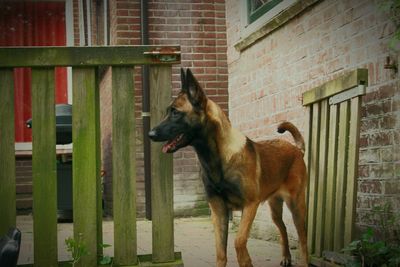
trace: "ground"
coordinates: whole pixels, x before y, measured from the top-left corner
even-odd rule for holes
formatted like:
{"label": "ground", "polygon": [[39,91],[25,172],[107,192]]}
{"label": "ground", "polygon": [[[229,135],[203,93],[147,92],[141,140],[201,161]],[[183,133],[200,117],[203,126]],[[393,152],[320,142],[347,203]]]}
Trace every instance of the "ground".
{"label": "ground", "polygon": [[[195,218],[183,218],[175,219],[175,251],[182,252],[185,267],[202,267],[215,266],[214,235],[211,221],[209,217],[197,217]],[[256,239],[249,239],[248,246],[255,267],[275,266],[279,266],[280,256],[280,247],[278,243]],[[17,216],[17,226],[22,232],[22,245],[18,264],[33,263],[33,249],[32,220],[32,216]],[[146,220],[141,220],[137,222],[138,246],[138,254],[147,254],[151,253],[151,222]],[[69,255],[65,247],[64,240],[68,237],[72,236],[73,226],[71,223],[58,224],[58,254],[59,260],[65,260],[69,259]],[[232,230],[229,237],[228,246],[228,266],[238,266],[236,260],[235,251],[233,243],[235,232]],[[104,243],[113,245],[113,221],[103,221]],[[105,255],[113,256],[113,247],[105,249]],[[293,257],[296,258],[298,251],[293,251]]]}

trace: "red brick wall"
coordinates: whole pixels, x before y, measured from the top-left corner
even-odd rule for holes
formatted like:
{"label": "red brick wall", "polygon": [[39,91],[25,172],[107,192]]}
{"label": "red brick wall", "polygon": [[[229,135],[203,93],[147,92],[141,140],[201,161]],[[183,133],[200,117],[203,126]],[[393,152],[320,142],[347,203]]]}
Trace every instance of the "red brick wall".
{"label": "red brick wall", "polygon": [[[180,88],[180,67],[190,67],[201,83],[209,96],[223,107],[226,113],[228,109],[226,43],[225,8],[224,1],[180,1],[149,1],[149,37],[151,45],[180,45],[182,53],[182,64],[173,67],[173,94],[176,95]],[[175,210],[176,214],[185,215],[192,215],[207,212],[203,189],[199,175],[199,168],[195,154],[191,148],[186,148],[174,154],[174,188]],[[140,44],[140,1],[115,0],[110,2],[111,44],[116,45],[135,45]],[[106,171],[106,201],[107,211],[111,206],[111,192],[110,188],[111,180],[110,152],[111,112],[105,107],[102,111],[103,166]],[[138,198],[137,199],[138,211],[140,215],[144,215],[144,194],[143,153],[141,149],[137,155],[137,162],[138,166],[137,179]],[[137,143],[140,148],[142,143],[141,112],[141,96],[140,69],[136,68],[135,84],[137,116]],[[110,82],[107,81],[101,90],[102,107],[106,103],[110,108]],[[107,72],[106,80],[110,79]]]}
{"label": "red brick wall", "polygon": [[[307,116],[308,110],[302,106],[301,96],[304,92],[355,68],[367,68],[369,72],[369,85],[362,104],[361,143],[359,167],[359,182],[357,208],[357,226],[371,225],[375,223],[369,215],[374,204],[391,203],[394,211],[400,209],[399,144],[400,121],[399,114],[399,75],[390,70],[383,69],[388,54],[398,62],[398,52],[389,49],[388,44],[394,32],[394,26],[388,15],[382,12],[375,1],[365,0],[338,1],[330,0],[321,1],[242,52],[237,51],[233,46],[241,39],[242,0],[227,1],[228,62],[229,78],[229,108],[230,118],[234,125],[240,129],[252,139],[258,140],[276,137],[276,125],[283,120],[290,120],[298,126],[302,133],[306,131],[308,123]],[[260,237],[269,238],[270,229],[276,233],[266,207],[260,209],[254,228]],[[285,217],[291,233],[295,232],[291,222],[291,216],[285,212]]]}

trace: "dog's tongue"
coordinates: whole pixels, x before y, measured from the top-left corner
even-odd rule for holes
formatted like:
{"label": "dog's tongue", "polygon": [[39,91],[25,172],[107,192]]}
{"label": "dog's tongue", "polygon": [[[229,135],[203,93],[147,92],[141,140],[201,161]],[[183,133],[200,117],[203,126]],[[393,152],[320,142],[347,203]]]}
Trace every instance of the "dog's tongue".
{"label": "dog's tongue", "polygon": [[169,142],[165,144],[162,148],[162,152],[164,153],[168,153],[169,150],[170,152],[170,149],[174,147],[174,144]]}
{"label": "dog's tongue", "polygon": [[173,139],[169,141],[162,147],[162,151],[163,153],[167,153],[176,147],[177,143],[182,139],[183,134],[181,134],[179,135]]}

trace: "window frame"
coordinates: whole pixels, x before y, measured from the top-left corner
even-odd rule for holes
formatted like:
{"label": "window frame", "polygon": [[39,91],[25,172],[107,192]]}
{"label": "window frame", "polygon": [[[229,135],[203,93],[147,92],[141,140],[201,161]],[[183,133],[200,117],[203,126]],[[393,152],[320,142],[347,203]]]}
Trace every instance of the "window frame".
{"label": "window frame", "polygon": [[264,4],[258,8],[253,12],[251,12],[251,1],[253,0],[247,0],[247,4],[248,8],[247,7],[248,19],[248,24],[250,24],[252,23],[268,12],[284,0],[273,0],[269,2]]}

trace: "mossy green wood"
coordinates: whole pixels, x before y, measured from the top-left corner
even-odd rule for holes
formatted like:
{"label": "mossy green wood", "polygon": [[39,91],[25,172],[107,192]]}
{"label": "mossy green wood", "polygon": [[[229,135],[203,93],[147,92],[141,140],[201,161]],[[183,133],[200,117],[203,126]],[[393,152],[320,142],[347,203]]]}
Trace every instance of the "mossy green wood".
{"label": "mossy green wood", "polygon": [[324,212],[326,208],[326,183],[327,161],[327,157],[329,125],[329,106],[327,100],[323,100],[320,104],[320,118],[319,141],[319,167],[317,176],[318,182],[318,191],[315,197],[317,198],[317,202],[315,214],[316,218],[315,235],[315,255],[320,256],[322,255],[324,238],[325,214]]}
{"label": "mossy green wood", "polygon": [[313,114],[311,123],[312,127],[310,150],[309,175],[309,194],[307,227],[308,239],[308,244],[310,253],[314,253],[315,249],[315,234],[316,212],[317,203],[318,183],[317,177],[319,164],[319,140],[320,110],[319,103],[312,104],[312,114]]}
{"label": "mossy green wood", "polygon": [[368,81],[368,69],[357,69],[347,73],[343,75],[336,79],[327,82],[322,85],[307,91],[303,95],[303,105],[309,105],[313,103],[317,102],[334,95],[341,92],[362,84],[367,85]]}
{"label": "mossy green wood", "polygon": [[132,265],[137,263],[136,216],[136,156],[135,111],[134,79],[132,67],[112,67],[112,117],[113,121],[112,134],[112,143],[113,151],[112,155],[113,169],[113,206],[114,228],[114,262],[118,265]]}
{"label": "mossy green wood", "polygon": [[344,239],[344,246],[348,245],[352,241],[354,237],[354,231],[356,205],[357,191],[358,166],[359,144],[360,118],[361,101],[361,97],[356,97],[350,100],[350,122],[349,129],[348,160],[346,194],[345,220]]}
{"label": "mossy green wood", "polygon": [[330,105],[330,115],[329,124],[330,122],[328,144],[329,142],[328,151],[327,161],[328,167],[327,166],[326,185],[326,207],[324,211],[325,215],[324,240],[324,250],[333,250],[334,224],[335,206],[336,184],[337,156],[338,136],[338,105]]}
{"label": "mossy green wood", "polygon": [[344,236],[344,222],[346,194],[347,170],[347,162],[348,139],[349,127],[348,129],[349,121],[349,105],[348,101],[339,104],[339,114],[338,145],[338,149],[337,176],[336,185],[335,208],[334,238],[334,250],[339,251],[343,248]]}
{"label": "mossy green wood", "polygon": [[34,69],[32,71],[32,161],[33,189],[33,215],[34,255],[34,266],[58,266],[57,259],[57,184],[56,161],[56,146],[55,111],[54,68]]}
{"label": "mossy green wood", "polygon": [[2,215],[0,222],[0,236],[4,235],[10,227],[16,226],[16,183],[15,160],[15,148],[14,143],[15,143],[14,112],[14,90],[13,69],[0,69],[0,186],[0,208]]}
{"label": "mossy green wood", "polygon": [[74,237],[77,241],[80,237],[82,242],[88,250],[89,254],[82,257],[79,266],[97,266],[97,260],[99,241],[98,234],[99,232],[97,191],[100,180],[100,173],[98,159],[98,153],[100,153],[97,137],[99,129],[98,115],[97,114],[98,108],[96,107],[98,98],[97,95],[95,68],[73,68],[73,162],[73,207],[74,229]]}
{"label": "mossy green wood", "polygon": [[[152,252],[153,256],[153,263],[163,262],[174,261],[174,245],[173,210],[173,179],[172,154],[165,154],[161,152],[162,143],[151,143],[151,171],[152,179],[151,183],[152,193],[152,218],[153,248]],[[166,109],[171,100],[172,85],[171,82],[171,66],[155,66],[150,68],[150,93],[151,105],[150,109],[151,113],[151,128],[159,123],[165,114]]]}
{"label": "mossy green wood", "polygon": [[[160,61],[158,55],[145,54],[145,52],[160,51],[161,46],[92,46],[90,47],[16,47],[0,48],[0,67],[33,67],[56,66],[63,66],[84,67],[91,66],[96,67],[100,65],[124,66],[146,64],[168,64],[179,63],[180,57],[180,53],[173,54],[177,60],[168,60],[165,62]],[[162,46],[162,49],[168,53],[172,53],[179,50],[180,46]]]}

